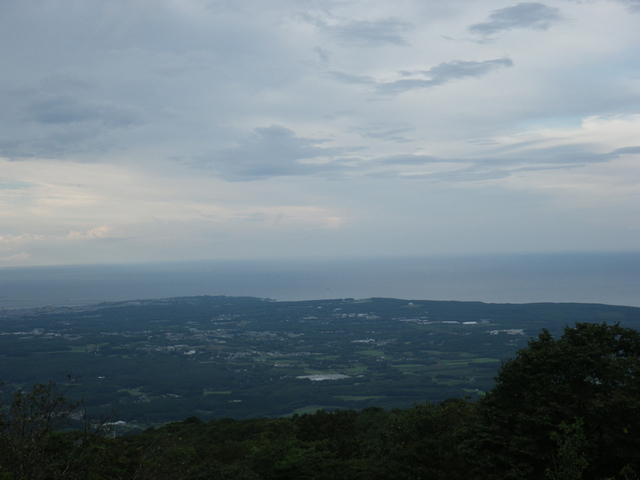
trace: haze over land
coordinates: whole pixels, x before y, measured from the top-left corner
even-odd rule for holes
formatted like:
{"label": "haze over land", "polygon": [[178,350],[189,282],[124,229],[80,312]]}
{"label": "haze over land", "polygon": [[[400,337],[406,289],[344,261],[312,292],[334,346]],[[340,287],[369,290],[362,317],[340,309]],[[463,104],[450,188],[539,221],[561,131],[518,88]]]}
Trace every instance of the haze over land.
{"label": "haze over land", "polygon": [[91,1],[0,2],[0,267],[14,266],[150,262],[172,260],[462,255],[496,253],[637,251],[640,240],[640,63],[640,5],[636,0],[546,1],[359,2],[309,1]]}

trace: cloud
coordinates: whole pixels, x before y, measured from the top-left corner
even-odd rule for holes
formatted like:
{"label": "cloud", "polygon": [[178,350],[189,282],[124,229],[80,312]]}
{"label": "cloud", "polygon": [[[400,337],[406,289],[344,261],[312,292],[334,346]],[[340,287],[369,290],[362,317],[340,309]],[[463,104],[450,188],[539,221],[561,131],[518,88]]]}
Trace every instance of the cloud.
{"label": "cloud", "polygon": [[21,181],[11,181],[7,182],[0,182],[0,190],[19,190],[31,188],[33,185],[32,183]]}
{"label": "cloud", "polygon": [[616,0],[620,3],[626,6],[630,11],[635,12],[640,12],[640,0]]}
{"label": "cloud", "polygon": [[362,84],[370,84],[375,85],[376,83],[375,78],[368,76],[356,75],[338,71],[329,71],[329,75],[339,81],[346,84],[355,84],[353,85]]}
{"label": "cloud", "polygon": [[506,67],[513,67],[513,62],[508,58],[502,58],[480,62],[472,61],[454,61],[440,64],[427,71],[421,71],[413,73],[420,78],[401,79],[391,82],[381,82],[376,84],[376,90],[382,94],[397,94],[412,90],[418,89],[429,88],[442,85],[451,81],[471,77],[481,77],[496,69]]}
{"label": "cloud", "polygon": [[388,18],[371,21],[359,21],[355,20],[343,22],[333,25],[328,24],[321,20],[315,20],[315,24],[326,34],[335,39],[338,43],[349,46],[379,47],[385,45],[405,45],[406,42],[402,34],[412,29],[412,25],[407,22],[392,18]]}
{"label": "cloud", "polygon": [[319,59],[321,64],[326,67],[330,64],[331,58],[331,53],[328,51],[320,47],[315,47],[314,50],[317,55]]}
{"label": "cloud", "polygon": [[24,261],[30,258],[31,256],[32,255],[26,252],[22,252],[16,254],[4,257],[0,257],[0,262],[19,262]]}
{"label": "cloud", "polygon": [[426,155],[404,154],[400,155],[396,155],[378,158],[376,162],[382,165],[394,165],[398,166],[405,165],[422,165],[436,163],[451,160],[444,160],[434,156]]}
{"label": "cloud", "polygon": [[[515,174],[533,171],[566,168],[570,169],[611,161],[625,155],[640,154],[640,146],[630,146],[602,152],[602,148],[584,139],[559,140],[554,138],[552,133],[537,139],[504,144],[490,143],[488,153],[454,156],[405,153],[383,156],[359,155],[359,149],[323,146],[328,140],[299,137],[291,130],[278,125],[255,129],[252,137],[236,147],[220,151],[213,155],[195,159],[193,165],[214,171],[217,176],[229,181],[263,180],[275,177],[290,176],[321,176],[395,178],[429,179],[450,182],[467,182],[505,178]],[[408,131],[406,126],[381,124],[355,131],[363,137],[375,138],[402,143],[407,140],[397,135]]]}
{"label": "cloud", "polygon": [[26,234],[22,234],[18,235],[0,235],[0,244],[18,244],[33,241],[40,241],[45,239],[46,237],[42,235]]}
{"label": "cloud", "polygon": [[335,71],[329,72],[332,77],[343,83],[349,84],[372,85],[377,93],[385,95],[394,95],[412,90],[428,88],[442,85],[455,80],[467,78],[478,78],[500,68],[508,68],[514,65],[512,60],[508,58],[501,58],[485,61],[463,61],[457,60],[437,65],[426,71],[405,71],[399,72],[401,79],[393,81],[378,81],[369,76],[354,75]]}
{"label": "cloud", "polygon": [[0,136],[0,155],[13,160],[18,160],[36,157],[57,159],[76,154],[92,154],[83,158],[92,158],[93,154],[100,153],[114,148],[109,141],[105,142],[106,132],[98,126],[78,124],[73,128],[55,129],[40,131],[35,134],[29,135],[30,131],[21,132],[20,136],[12,137],[8,135]]}
{"label": "cloud", "polygon": [[382,19],[374,21],[354,21],[334,27],[329,27],[341,43],[370,46],[374,47],[386,44],[403,45],[406,43],[401,34],[407,31],[411,28],[411,24],[394,19]]}
{"label": "cloud", "polygon": [[629,146],[631,147],[626,147],[617,149],[611,152],[610,155],[615,156],[625,155],[630,154],[640,154],[640,146]]}
{"label": "cloud", "polygon": [[143,116],[141,110],[135,107],[119,105],[109,101],[84,101],[67,96],[55,96],[50,98],[34,101],[28,109],[29,120],[45,124],[67,124],[85,122],[95,122],[100,125],[115,128],[121,128],[142,123]]}
{"label": "cloud", "polygon": [[371,124],[361,127],[353,129],[364,138],[370,138],[396,142],[401,143],[412,141],[403,135],[415,130],[415,128],[403,123],[395,124],[380,123],[378,124]]}
{"label": "cloud", "polygon": [[[208,157],[201,157],[194,159],[193,165],[209,168],[215,171],[223,178],[230,180],[254,180],[280,176],[311,175],[334,172],[347,168],[340,162],[335,157],[348,152],[353,149],[321,146],[327,141],[300,137],[296,136],[295,132],[279,125],[272,125],[268,127],[254,129],[254,136],[238,146],[220,151]],[[307,162],[320,159],[325,161]]]}
{"label": "cloud", "polygon": [[607,161],[609,154],[601,154],[594,151],[594,145],[587,143],[571,143],[548,146],[538,145],[536,141],[532,143],[526,142],[522,145],[517,144],[502,148],[496,149],[494,156],[488,157],[484,160],[487,163],[500,164],[506,162],[513,164],[544,165],[585,165],[590,163]]}
{"label": "cloud", "polygon": [[[540,217],[561,223],[545,181],[572,192],[602,173],[606,182],[638,185],[639,120],[627,120],[638,108],[637,72],[632,58],[638,49],[637,14],[640,0],[552,1],[547,0],[491,0],[487,2],[363,1],[334,0],[248,2],[182,0],[0,2],[0,257],[27,252],[33,255],[27,262],[54,262],[55,251],[69,252],[64,262],[203,256],[204,257],[286,255],[305,243],[306,233],[324,223],[304,224],[305,218],[350,218],[324,251],[348,254],[347,244],[371,245],[371,251],[411,253],[401,242],[374,242],[382,217],[402,219],[419,201],[445,191],[451,200],[435,202],[429,215],[415,206],[422,233],[439,229],[445,233],[457,220],[462,195],[496,208],[485,212],[492,217],[514,214],[523,195],[539,195]],[[638,192],[618,191],[619,229],[638,224]],[[568,238],[594,232],[586,213],[581,225],[563,226],[550,233]],[[440,209],[450,223],[431,228],[431,214]],[[420,231],[397,229],[404,238],[420,238]],[[282,206],[319,208],[318,212],[285,210]],[[497,241],[495,248],[533,248]],[[262,240],[264,230],[274,233],[268,249]],[[265,221],[252,221],[252,212],[266,212]],[[160,223],[147,229],[146,219],[157,218]],[[619,244],[601,243],[602,248],[618,248]],[[113,225],[116,233],[99,226]]]}
{"label": "cloud", "polygon": [[55,158],[78,153],[97,153],[109,150],[116,146],[109,137],[113,132],[125,130],[146,123],[146,116],[143,109],[137,106],[106,100],[82,98],[84,91],[77,91],[72,94],[50,94],[46,95],[30,92],[21,92],[14,96],[18,105],[14,110],[0,113],[0,126],[4,127],[0,133],[0,155],[13,159],[20,159],[36,157]]}
{"label": "cloud", "polygon": [[[359,165],[361,175],[378,178],[395,178],[435,180],[445,182],[461,183],[503,179],[515,175],[525,175],[530,172],[560,170],[567,171],[599,164],[606,164],[630,155],[640,155],[640,146],[631,146],[606,150],[604,146],[570,137],[561,141],[551,136],[532,141],[518,142],[493,148],[489,153],[456,157],[419,154],[402,154],[377,157]],[[549,145],[549,141],[557,144]]]}
{"label": "cloud", "polygon": [[113,238],[113,228],[108,225],[104,225],[99,227],[94,228],[85,232],[77,231],[70,231],[66,238],[72,240],[92,240],[108,238]]}
{"label": "cloud", "polygon": [[530,28],[540,30],[546,30],[554,23],[563,18],[558,9],[539,3],[529,2],[531,3],[520,3],[514,6],[496,10],[491,13],[486,21],[478,24],[471,25],[468,29],[471,33],[483,35],[490,35],[504,31],[521,28]]}

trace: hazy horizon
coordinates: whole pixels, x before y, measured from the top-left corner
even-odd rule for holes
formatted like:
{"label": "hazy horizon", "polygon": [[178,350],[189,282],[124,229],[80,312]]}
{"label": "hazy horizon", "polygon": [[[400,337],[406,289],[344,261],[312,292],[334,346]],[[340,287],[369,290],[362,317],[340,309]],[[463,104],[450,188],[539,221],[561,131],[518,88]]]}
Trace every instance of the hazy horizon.
{"label": "hazy horizon", "polygon": [[0,270],[0,309],[32,306],[85,304],[112,301],[204,295],[252,296],[277,300],[312,300],[316,299],[388,297],[421,300],[450,300],[501,303],[568,302],[620,305],[640,307],[640,253],[506,255],[338,259],[277,261],[267,260],[181,262],[122,265],[65,266],[10,268]]}

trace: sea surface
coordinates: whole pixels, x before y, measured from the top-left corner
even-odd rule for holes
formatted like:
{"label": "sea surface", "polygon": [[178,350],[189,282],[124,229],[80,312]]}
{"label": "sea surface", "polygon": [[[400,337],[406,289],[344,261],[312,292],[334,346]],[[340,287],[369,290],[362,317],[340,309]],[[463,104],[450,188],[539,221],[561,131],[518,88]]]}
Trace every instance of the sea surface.
{"label": "sea surface", "polygon": [[305,300],[329,298],[354,298],[387,297],[421,300],[451,300],[502,303],[559,302],[597,303],[640,307],[640,252],[633,253],[508,255],[447,257],[308,260],[222,261],[117,265],[11,268],[0,269],[0,309],[52,305],[75,305],[114,301],[201,295],[252,296],[277,300]]}

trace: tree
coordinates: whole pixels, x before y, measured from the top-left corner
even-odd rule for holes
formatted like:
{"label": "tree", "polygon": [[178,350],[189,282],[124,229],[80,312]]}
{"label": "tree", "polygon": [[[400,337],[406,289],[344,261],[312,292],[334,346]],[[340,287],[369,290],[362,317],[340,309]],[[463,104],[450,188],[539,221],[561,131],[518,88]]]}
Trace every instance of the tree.
{"label": "tree", "polygon": [[472,443],[478,463],[478,477],[488,479],[539,479],[558,471],[560,458],[564,472],[584,471],[581,479],[613,478],[624,469],[627,474],[640,464],[640,333],[617,325],[578,323],[574,328],[565,327],[562,337],[556,341],[546,329],[517,353],[517,357],[504,363],[499,372],[495,388],[484,397],[479,404],[480,426]]}
{"label": "tree", "polygon": [[546,475],[549,480],[581,480],[583,471],[588,466],[588,461],[584,450],[587,444],[583,429],[583,422],[581,418],[572,424],[560,423],[559,432],[553,432],[551,436],[558,446],[557,456],[553,456],[553,468],[547,468]]}
{"label": "tree", "polygon": [[[60,387],[54,382],[35,384],[30,391],[19,390],[10,396],[10,403],[6,409],[0,403],[0,478],[28,480],[44,478],[83,478],[82,473],[88,465],[87,457],[91,457],[92,461],[98,458],[90,449],[104,431],[106,419],[93,426],[79,409],[80,403],[69,398],[67,394],[73,383],[69,376],[66,387]],[[84,427],[67,432],[63,430],[75,420]]]}
{"label": "tree", "polygon": [[385,473],[384,478],[420,478],[438,480],[442,479],[453,480],[468,478],[468,472],[464,469],[465,458],[461,455],[460,446],[467,433],[468,425],[473,422],[474,406],[467,401],[460,399],[450,399],[436,406],[429,403],[415,405],[412,409],[397,410],[391,413],[385,433],[384,451],[380,455]]}

